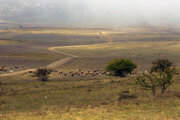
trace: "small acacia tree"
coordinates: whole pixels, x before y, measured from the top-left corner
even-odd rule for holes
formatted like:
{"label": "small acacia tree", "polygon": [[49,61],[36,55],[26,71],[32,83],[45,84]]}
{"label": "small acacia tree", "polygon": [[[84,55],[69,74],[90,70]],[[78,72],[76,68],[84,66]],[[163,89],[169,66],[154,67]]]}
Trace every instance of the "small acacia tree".
{"label": "small acacia tree", "polygon": [[173,76],[175,73],[175,67],[174,67],[172,62],[167,59],[157,59],[159,60],[152,61],[152,65],[151,72],[154,72],[159,74],[159,77],[158,82],[159,86],[161,89],[161,93],[164,94],[165,90],[172,84],[173,80]]}
{"label": "small acacia tree", "polygon": [[158,90],[156,89],[159,88],[161,89],[161,93],[164,94],[165,90],[173,83],[173,77],[175,73],[175,66],[174,68],[173,63],[168,60],[166,60],[160,59],[162,60],[153,61],[152,64],[151,72],[147,74],[143,74],[142,76],[138,76],[136,82],[138,84],[143,87],[147,88],[151,88],[151,89],[153,93],[153,95],[155,95],[154,90]]}
{"label": "small acacia tree", "polygon": [[111,74],[112,75],[117,76],[124,77],[129,73],[130,73],[135,69],[137,68],[137,64],[130,60],[122,59],[116,59],[112,61],[106,66],[106,70],[110,72]]}
{"label": "small acacia tree", "polygon": [[154,96],[156,95],[157,87],[158,87],[157,76],[154,74],[150,73],[146,74],[148,73],[143,73],[143,75],[142,76],[138,76],[136,81],[136,85],[137,84],[145,88],[147,88],[151,90]]}
{"label": "small acacia tree", "polygon": [[161,93],[164,94],[165,90],[173,83],[173,77],[175,73],[175,68],[173,67],[169,67],[171,68],[167,68],[163,71],[165,72],[159,72],[159,74],[158,85],[159,85],[161,89]]}
{"label": "small acacia tree", "polygon": [[37,69],[33,76],[36,77],[38,77],[39,80],[44,81],[48,81],[48,75],[51,74],[52,70],[50,70],[46,68],[40,68],[38,69]]}

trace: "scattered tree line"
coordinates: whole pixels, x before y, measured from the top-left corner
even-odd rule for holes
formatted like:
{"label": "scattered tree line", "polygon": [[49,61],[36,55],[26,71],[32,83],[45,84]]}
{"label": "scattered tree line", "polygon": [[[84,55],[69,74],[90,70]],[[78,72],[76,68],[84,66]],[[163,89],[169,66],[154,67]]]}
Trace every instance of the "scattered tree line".
{"label": "scattered tree line", "polygon": [[[166,91],[169,86],[171,86],[173,82],[173,78],[176,73],[175,67],[172,62],[171,62],[167,59],[160,59],[152,61],[152,66],[150,72],[141,73],[143,74],[137,76],[136,80],[136,84],[139,85],[144,88],[149,89],[151,90],[154,96],[155,96],[158,89],[160,89],[162,94]],[[110,72],[110,75],[124,77],[128,74],[129,74],[134,70],[137,68],[137,64],[130,60],[122,59],[116,59],[112,61],[106,66],[106,70]]]}
{"label": "scattered tree line", "polygon": [[[173,78],[176,73],[176,71],[175,67],[173,63],[167,59],[160,59],[152,61],[152,66],[150,71],[149,72],[145,72],[140,75],[137,76],[136,80],[136,84],[144,88],[151,90],[153,95],[155,96],[159,88],[161,92],[161,94],[164,94],[167,89],[171,86],[173,82]],[[137,67],[137,64],[130,60],[125,59],[121,58],[122,59],[116,59],[110,62],[109,63],[106,67],[106,72],[107,70],[110,74],[108,75],[123,77],[127,76],[127,75],[132,73]],[[48,78],[49,76],[52,72],[52,70],[45,68],[39,68],[33,73],[33,77],[37,77],[39,81],[48,81]],[[0,83],[1,85],[1,81]]]}

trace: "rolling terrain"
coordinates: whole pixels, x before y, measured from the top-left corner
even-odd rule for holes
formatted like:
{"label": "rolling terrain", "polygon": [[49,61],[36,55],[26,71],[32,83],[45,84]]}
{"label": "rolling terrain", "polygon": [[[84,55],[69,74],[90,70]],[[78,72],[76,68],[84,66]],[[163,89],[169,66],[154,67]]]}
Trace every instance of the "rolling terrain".
{"label": "rolling terrain", "polygon": [[[137,73],[141,73],[145,70],[149,70],[151,61],[159,58],[163,58],[171,60],[177,68],[177,71],[180,72],[180,33],[178,30],[170,28],[157,28],[149,27],[143,28],[139,27],[116,29],[83,29],[78,28],[74,29],[62,28],[40,28],[29,28],[5,30],[0,32],[0,60],[0,67],[4,65],[7,70],[6,72],[2,71],[0,73],[0,118],[3,120],[13,119],[24,120],[24,119],[31,120],[47,119],[78,120],[78,119],[87,120],[101,119],[106,120],[127,120],[131,119],[146,120],[150,120],[153,118],[157,120],[178,120],[180,112],[180,75],[175,75],[174,81],[173,85],[169,88],[164,96],[160,95],[153,97],[150,91],[142,88],[136,85],[135,81],[137,74],[129,75],[125,78],[111,77],[101,73],[104,69],[108,62],[116,58],[125,58],[130,59],[138,64]],[[40,67],[46,67],[53,70],[53,72],[49,77],[50,81],[46,82],[38,81],[36,77],[32,77],[32,73],[28,71],[34,71]],[[119,99],[119,93],[127,93],[133,96],[133,97],[126,99]],[[76,74],[72,76],[73,71],[83,72],[83,74]],[[87,72],[93,72],[93,74],[85,74]]]}
{"label": "rolling terrain", "polygon": [[[19,66],[20,70],[22,69],[35,68],[47,65],[53,62],[65,57],[64,54],[57,54],[56,52],[52,52],[48,50],[51,47],[59,45],[61,46],[66,45],[87,44],[100,43],[105,42],[104,40],[100,39],[99,38],[99,37],[94,30],[86,30],[84,33],[84,30],[72,30],[72,31],[68,29],[44,29],[40,30],[35,28],[32,30],[33,29],[17,30],[13,30],[1,31],[0,35],[1,39],[6,39],[6,41],[1,41],[0,48],[0,62],[0,66],[7,66],[8,68],[9,69],[16,66]],[[13,42],[18,43],[10,46]],[[77,34],[80,33],[82,34]]]}

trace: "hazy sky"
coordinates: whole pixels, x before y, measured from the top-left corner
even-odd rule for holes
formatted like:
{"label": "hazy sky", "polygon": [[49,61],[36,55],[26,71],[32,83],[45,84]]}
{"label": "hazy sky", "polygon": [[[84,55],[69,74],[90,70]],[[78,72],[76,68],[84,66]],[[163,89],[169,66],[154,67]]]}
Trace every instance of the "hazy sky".
{"label": "hazy sky", "polygon": [[116,26],[124,24],[141,24],[166,25],[173,25],[180,24],[180,0],[0,0],[0,18],[3,19],[19,22],[29,23],[33,22],[34,23],[43,23],[63,25],[111,25]]}

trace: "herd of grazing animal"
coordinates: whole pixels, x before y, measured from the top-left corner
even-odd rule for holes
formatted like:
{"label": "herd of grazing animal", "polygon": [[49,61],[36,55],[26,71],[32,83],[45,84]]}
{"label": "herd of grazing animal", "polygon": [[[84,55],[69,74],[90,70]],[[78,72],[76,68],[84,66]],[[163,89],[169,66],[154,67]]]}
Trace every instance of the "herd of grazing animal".
{"label": "herd of grazing animal", "polygon": [[99,69],[90,71],[84,71],[80,69],[75,70],[77,71],[71,71],[67,73],[65,73],[61,71],[56,70],[54,71],[56,75],[71,76],[71,77],[78,76],[85,76],[92,75],[90,76],[103,75],[107,75],[110,73],[105,71],[106,70],[97,70]]}
{"label": "herd of grazing animal", "polygon": [[9,68],[5,66],[1,66],[3,67],[0,67],[0,72],[13,72],[14,70],[18,70],[20,68],[17,66]]}
{"label": "herd of grazing animal", "polygon": [[1,66],[3,67],[0,67],[0,71],[3,72],[7,72],[8,70],[5,66]]}
{"label": "herd of grazing animal", "polygon": [[[86,71],[79,69],[76,70],[68,72],[58,71],[60,70],[56,70],[52,71],[57,75],[68,76],[74,77],[75,76],[89,76],[89,75],[93,76],[97,76],[98,74],[98,76],[103,75],[108,75],[111,73],[104,71],[106,70],[98,70],[100,69]],[[3,67],[0,67],[0,72],[14,72],[14,71],[19,69],[19,67],[17,66],[9,68],[5,66],[1,66]],[[33,73],[33,71],[29,71],[24,74],[30,73]]]}

